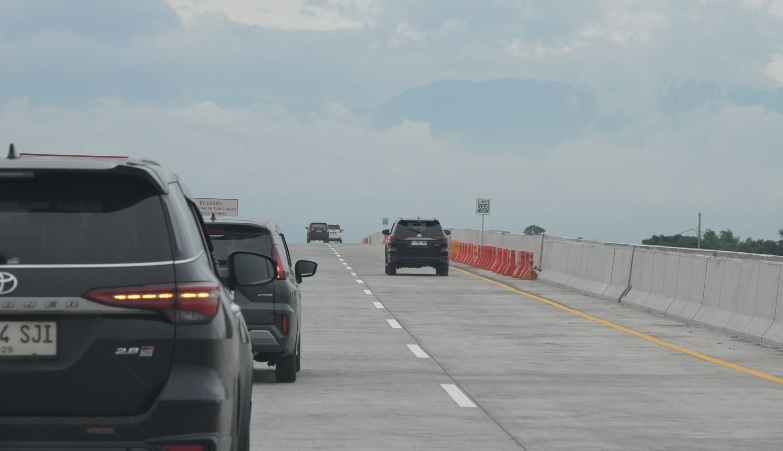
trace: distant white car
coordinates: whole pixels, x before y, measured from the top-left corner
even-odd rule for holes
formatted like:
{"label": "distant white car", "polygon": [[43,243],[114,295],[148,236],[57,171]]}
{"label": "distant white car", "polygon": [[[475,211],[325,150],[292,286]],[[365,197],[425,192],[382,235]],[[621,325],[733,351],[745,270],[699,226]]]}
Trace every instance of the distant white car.
{"label": "distant white car", "polygon": [[343,229],[339,225],[335,224],[328,224],[329,237],[329,241],[336,241],[342,244],[342,235]]}

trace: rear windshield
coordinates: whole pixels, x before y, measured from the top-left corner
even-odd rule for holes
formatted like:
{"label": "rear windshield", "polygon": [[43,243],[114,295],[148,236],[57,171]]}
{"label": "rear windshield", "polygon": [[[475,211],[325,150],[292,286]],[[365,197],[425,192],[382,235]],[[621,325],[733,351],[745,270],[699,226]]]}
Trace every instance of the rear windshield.
{"label": "rear windshield", "polygon": [[272,238],[267,228],[243,224],[211,224],[207,223],[207,228],[210,238],[213,244],[215,256],[221,264],[226,264],[228,255],[236,251],[247,251],[261,253],[270,256],[273,254],[273,245]]}
{"label": "rear windshield", "polygon": [[339,230],[340,228],[340,226],[338,225],[329,225],[328,228],[332,230]]}
{"label": "rear windshield", "polygon": [[28,177],[3,177],[0,171],[0,265],[29,264],[109,264],[172,261],[172,252],[162,202],[157,191],[145,180],[125,174],[75,171],[27,173]]}
{"label": "rear windshield", "polygon": [[396,225],[394,234],[399,237],[415,237],[419,235],[423,237],[441,237],[445,235],[439,222],[430,220],[430,221],[423,220],[419,221],[413,220],[399,220]]}
{"label": "rear windshield", "polygon": [[325,223],[311,223],[310,226],[312,228],[327,228],[327,224]]}

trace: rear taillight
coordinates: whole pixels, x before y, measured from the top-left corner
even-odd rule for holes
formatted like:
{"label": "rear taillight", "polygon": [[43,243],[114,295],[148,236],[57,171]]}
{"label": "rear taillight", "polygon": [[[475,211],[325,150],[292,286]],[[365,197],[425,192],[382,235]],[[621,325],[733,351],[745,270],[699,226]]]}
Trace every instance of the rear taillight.
{"label": "rear taillight", "polygon": [[274,248],[274,257],[277,263],[277,267],[278,275],[277,279],[286,279],[287,277],[287,273],[286,273],[284,264],[281,256],[277,248]]}
{"label": "rear taillight", "polygon": [[289,327],[289,322],[288,315],[283,315],[282,318],[282,332],[284,335],[288,335]]}
{"label": "rear taillight", "polygon": [[161,447],[166,451],[204,451],[207,449],[204,445],[196,444],[165,444]]}
{"label": "rear taillight", "polygon": [[389,237],[389,240],[390,242],[403,241],[407,238],[399,236],[393,236],[393,235]]}
{"label": "rear taillight", "polygon": [[137,309],[159,310],[167,313],[178,323],[199,323],[208,321],[216,315],[220,300],[219,285],[212,283],[193,283],[187,284],[101,289],[91,291],[85,297],[93,301],[118,307]]}

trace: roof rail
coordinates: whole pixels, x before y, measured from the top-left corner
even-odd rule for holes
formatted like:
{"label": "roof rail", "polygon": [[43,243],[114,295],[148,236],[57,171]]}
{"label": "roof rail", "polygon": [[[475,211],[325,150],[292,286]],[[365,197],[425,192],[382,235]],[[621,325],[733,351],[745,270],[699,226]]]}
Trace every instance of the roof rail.
{"label": "roof rail", "polygon": [[22,157],[45,157],[68,158],[83,158],[106,159],[123,159],[127,160],[129,157],[125,156],[105,155],[74,154],[63,154],[41,153],[20,153],[19,156]]}

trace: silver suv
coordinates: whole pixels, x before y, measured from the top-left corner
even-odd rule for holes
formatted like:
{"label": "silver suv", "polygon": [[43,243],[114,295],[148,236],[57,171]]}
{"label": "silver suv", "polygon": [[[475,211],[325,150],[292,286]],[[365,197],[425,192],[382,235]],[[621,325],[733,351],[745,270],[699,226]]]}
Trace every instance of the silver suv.
{"label": "silver suv", "polygon": [[337,224],[328,224],[329,237],[329,241],[334,241],[342,243],[342,235],[343,229]]}

